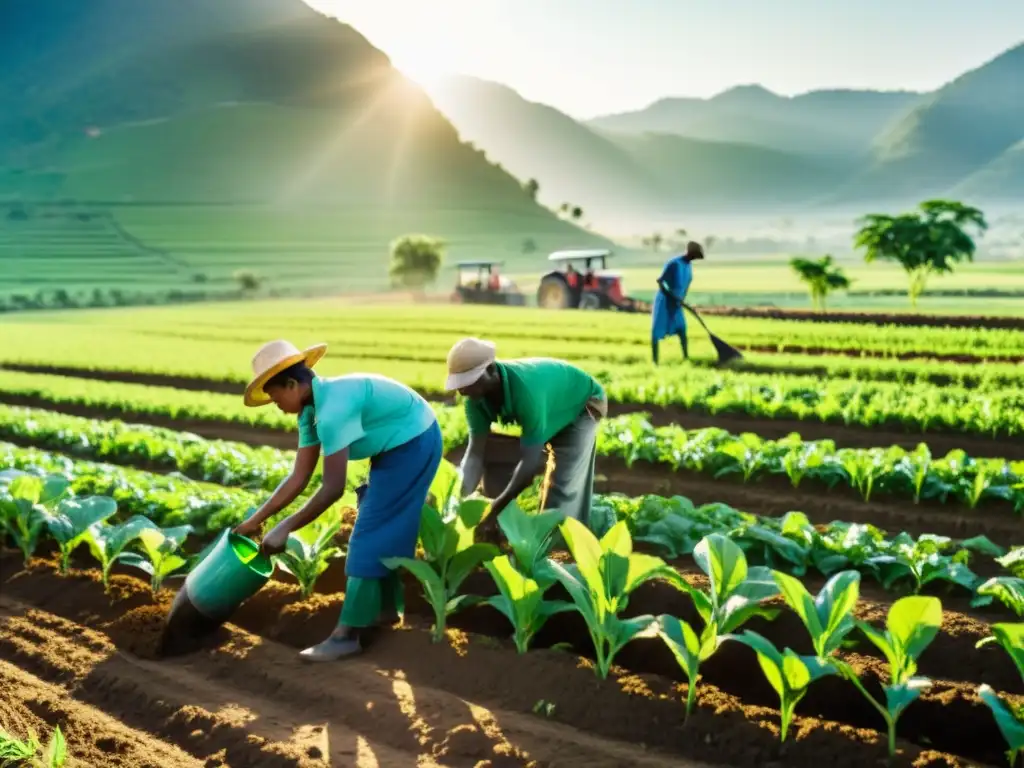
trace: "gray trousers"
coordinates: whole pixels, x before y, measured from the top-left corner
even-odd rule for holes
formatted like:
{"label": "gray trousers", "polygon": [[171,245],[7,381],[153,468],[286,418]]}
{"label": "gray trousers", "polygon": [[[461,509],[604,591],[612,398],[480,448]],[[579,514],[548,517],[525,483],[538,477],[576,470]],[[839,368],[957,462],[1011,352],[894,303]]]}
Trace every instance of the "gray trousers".
{"label": "gray trousers", "polygon": [[554,463],[543,509],[559,510],[565,517],[572,517],[589,526],[595,474],[596,452],[596,435],[600,418],[607,413],[607,403],[603,401],[593,401],[578,419],[560,432],[550,442]]}

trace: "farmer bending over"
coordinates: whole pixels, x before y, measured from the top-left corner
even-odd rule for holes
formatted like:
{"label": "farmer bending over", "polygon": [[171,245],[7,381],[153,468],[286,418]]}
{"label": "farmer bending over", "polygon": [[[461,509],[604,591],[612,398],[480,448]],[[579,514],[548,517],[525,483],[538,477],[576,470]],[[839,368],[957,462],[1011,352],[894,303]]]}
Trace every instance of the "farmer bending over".
{"label": "farmer bending over", "polygon": [[262,538],[262,550],[269,555],[284,551],[289,534],[313,522],[344,495],[348,460],[370,459],[369,480],[360,501],[347,555],[345,598],[337,627],[325,641],[300,653],[308,661],[329,661],[360,652],[360,631],[392,618],[402,598],[400,577],[382,564],[382,557],[414,557],[421,512],[442,457],[442,436],[433,410],[423,398],[399,382],[373,374],[355,374],[333,378],[319,378],[311,369],[325,354],[326,344],[300,351],[287,341],[273,341],[262,347],[252,360],[254,377],[245,394],[245,404],[254,408],[274,402],[282,412],[298,415],[298,447],[294,468],[254,516],[235,529],[238,534],[250,536],[258,532],[263,522],[293,502],[308,484],[323,453],[323,484],[301,509],[279,523]]}
{"label": "farmer bending over", "polygon": [[588,524],[593,490],[598,419],[607,416],[607,400],[602,386],[587,373],[563,361],[545,358],[496,361],[494,343],[468,337],[456,343],[448,354],[447,391],[456,390],[466,397],[465,408],[470,434],[469,445],[461,466],[463,496],[477,489],[484,471],[485,444],[493,421],[518,424],[522,428],[520,460],[507,487],[493,501],[487,526],[495,526],[497,515],[532,484],[535,477],[545,469],[545,445],[550,444],[554,456],[555,466],[545,506]]}
{"label": "farmer bending over", "polygon": [[659,289],[655,296],[652,318],[652,356],[655,366],[659,361],[659,344],[660,340],[673,335],[679,336],[684,359],[688,359],[688,343],[682,305],[693,279],[692,261],[704,258],[703,248],[697,243],[692,241],[687,244],[686,253],[673,258],[666,263],[658,282]]}

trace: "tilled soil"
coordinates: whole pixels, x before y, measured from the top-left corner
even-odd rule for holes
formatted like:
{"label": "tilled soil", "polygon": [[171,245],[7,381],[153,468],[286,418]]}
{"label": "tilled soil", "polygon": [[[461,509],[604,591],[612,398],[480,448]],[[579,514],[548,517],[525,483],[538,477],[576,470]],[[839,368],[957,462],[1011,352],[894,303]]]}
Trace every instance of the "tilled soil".
{"label": "tilled soil", "polygon": [[[502,638],[509,634],[509,624],[491,609],[472,609],[456,616],[446,644],[432,644],[424,630],[426,606],[410,592],[408,629],[381,630],[361,658],[327,666],[303,666],[294,650],[324,638],[336,620],[343,595],[333,592],[301,603],[294,588],[274,581],[247,603],[202,652],[176,659],[154,659],[170,594],[154,604],[145,585],[132,577],[115,575],[111,595],[104,595],[94,570],[58,578],[51,563],[37,561],[27,572],[9,555],[0,560],[0,658],[68,691],[67,707],[92,707],[150,733],[211,766],[396,765],[687,766],[690,760],[733,766],[820,766],[825,760],[839,768],[871,766],[885,757],[878,716],[851,686],[834,679],[816,683],[799,707],[792,739],[781,747],[777,740],[778,704],[750,651],[728,643],[704,667],[697,710],[683,727],[681,698],[686,694],[678,666],[659,640],[640,640],[626,647],[610,680],[598,681],[586,661],[570,651],[544,650],[562,642],[584,651],[586,631],[573,613],[555,618],[537,639],[536,649],[521,657]],[[935,676],[935,687],[909,709],[900,724],[900,766],[1000,765],[1000,738],[990,714],[972,693],[980,681],[1019,696],[1020,678],[998,649],[974,650],[988,626],[968,616],[946,613],[942,634],[923,656],[921,673]],[[693,610],[687,597],[659,584],[637,591],[628,612],[667,612],[693,621]],[[775,622],[750,624],[778,645],[806,651],[805,633],[794,617],[784,614]],[[846,654],[874,692],[882,663],[862,646]],[[864,601],[860,614],[865,620],[880,620],[886,607]],[[533,715],[535,705],[553,704],[550,716]],[[483,591],[483,573],[468,588]]]}

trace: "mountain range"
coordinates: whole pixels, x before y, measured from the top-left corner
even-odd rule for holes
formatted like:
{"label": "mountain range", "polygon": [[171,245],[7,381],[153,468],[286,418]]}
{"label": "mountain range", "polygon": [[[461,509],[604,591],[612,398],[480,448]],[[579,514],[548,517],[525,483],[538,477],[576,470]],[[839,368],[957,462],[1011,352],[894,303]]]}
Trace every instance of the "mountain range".
{"label": "mountain range", "polygon": [[417,212],[466,210],[470,229],[485,231],[496,214],[507,217],[524,236],[538,230],[585,243],[602,241],[537,204],[521,182],[462,139],[424,93],[393,68],[388,58],[354,29],[293,0],[0,0],[0,200],[168,204],[290,204]]}
{"label": "mountain range", "polygon": [[450,78],[431,93],[432,99],[463,134],[520,177],[535,177],[547,202],[570,201],[599,215],[642,210],[727,210],[913,203],[937,195],[961,195],[977,202],[1020,202],[1024,197],[1024,42],[929,94],[905,91],[821,90],[789,98],[755,84],[735,87],[709,99],[665,98],[642,110],[579,121],[551,107],[526,100],[507,86],[466,77]]}

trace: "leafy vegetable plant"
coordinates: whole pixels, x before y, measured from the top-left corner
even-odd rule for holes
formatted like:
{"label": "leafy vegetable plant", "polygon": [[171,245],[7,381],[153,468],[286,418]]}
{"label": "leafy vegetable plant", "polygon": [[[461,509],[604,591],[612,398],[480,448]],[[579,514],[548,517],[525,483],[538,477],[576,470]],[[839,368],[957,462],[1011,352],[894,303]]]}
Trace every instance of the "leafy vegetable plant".
{"label": "leafy vegetable plant", "polygon": [[499,516],[498,523],[512,550],[518,570],[522,573],[545,587],[554,582],[555,578],[548,565],[547,555],[552,545],[554,533],[563,519],[562,514],[555,510],[528,514],[513,501]]}
{"label": "leafy vegetable plant", "polygon": [[848,663],[833,658],[832,663],[846,679],[855,685],[862,694],[879,712],[887,723],[889,755],[894,757],[897,722],[907,707],[932,685],[930,680],[916,676],[918,658],[934,639],[940,629],[942,618],[942,607],[938,598],[922,596],[908,596],[894,602],[888,614],[885,631],[880,631],[861,621],[856,622],[857,627],[885,656],[889,663],[890,681],[882,684],[885,695],[885,705],[879,702],[867,692],[856,673]]}
{"label": "leafy vegetable plant", "polygon": [[327,570],[331,562],[342,555],[342,549],[334,544],[334,538],[342,524],[341,512],[334,507],[312,523],[289,535],[285,550],[275,558],[278,565],[298,581],[303,599],[312,595],[317,579]]}
{"label": "leafy vegetable plant", "polygon": [[21,551],[26,564],[36,551],[45,521],[46,507],[55,504],[66,494],[70,484],[64,477],[57,475],[42,477],[14,470],[0,473],[0,527]]}
{"label": "leafy vegetable plant", "polygon": [[691,586],[677,574],[672,578],[672,582],[691,596],[698,612],[707,625],[712,625],[716,635],[730,634],[752,617],[774,618],[778,612],[764,607],[761,603],[777,594],[779,590],[769,568],[761,567],[749,567],[743,551],[729,538],[721,534],[711,534],[700,541],[693,553],[696,563],[709,578],[711,590],[706,594]]}
{"label": "leafy vegetable plant", "polygon": [[29,766],[33,768],[62,768],[67,762],[68,754],[65,736],[58,725],[46,747],[43,747],[34,731],[30,729],[26,740],[20,740],[0,727],[0,766]]}
{"label": "leafy vegetable plant", "polygon": [[843,571],[831,577],[816,597],[812,597],[800,581],[786,574],[774,571],[773,575],[785,601],[798,615],[810,634],[816,655],[822,661],[828,660],[840,647],[846,637],[855,627],[852,613],[859,595],[860,574],[855,571]]}
{"label": "leafy vegetable plant", "polygon": [[97,523],[90,526],[85,539],[94,557],[100,562],[104,587],[109,588],[110,571],[115,563],[124,559],[126,547],[138,538],[144,530],[156,527],[149,519],[140,515],[135,515],[123,523],[116,525]]}
{"label": "leafy vegetable plant", "polygon": [[139,533],[138,540],[143,553],[129,552],[122,555],[121,561],[125,564],[138,568],[151,576],[151,587],[154,594],[160,591],[165,579],[188,570],[189,561],[178,552],[185,540],[194,531],[190,525],[167,528],[159,528],[155,526],[145,528]]}
{"label": "leafy vegetable plant", "polygon": [[816,680],[836,673],[836,669],[822,658],[811,656],[800,656],[789,648],[780,651],[762,635],[747,629],[742,635],[728,638],[748,646],[756,652],[759,663],[768,681],[779,696],[780,700],[781,731],[780,740],[785,741],[795,712],[795,708],[805,695],[810,684]]}
{"label": "leafy vegetable plant", "polygon": [[489,598],[486,602],[507,617],[514,627],[513,639],[519,653],[525,653],[533,637],[552,615],[574,609],[574,605],[561,601],[544,601],[544,588],[535,580],[522,574],[516,569],[507,555],[502,555],[484,563],[499,589],[499,595]]}
{"label": "leafy vegetable plant", "polygon": [[52,513],[45,513],[44,520],[50,534],[57,542],[60,552],[60,573],[67,573],[71,555],[76,548],[88,538],[90,530],[93,526],[106,520],[117,512],[117,504],[112,498],[99,496],[80,499],[63,500]]}
{"label": "leafy vegetable plant", "polygon": [[443,513],[429,504],[423,507],[419,539],[426,557],[422,560],[411,558],[388,558],[383,561],[388,568],[405,568],[422,584],[426,598],[434,612],[433,640],[438,643],[444,636],[448,616],[480,599],[472,595],[458,595],[459,588],[474,569],[497,556],[500,552],[494,545],[474,542],[475,530],[487,512],[488,502],[483,499],[469,499],[456,503],[448,497],[438,498],[442,506],[449,509]]}
{"label": "leafy vegetable plant", "polygon": [[1013,576],[999,576],[990,578],[976,588],[976,596],[971,604],[976,607],[991,604],[996,598],[1017,615],[1024,618],[1024,578]]}
{"label": "leafy vegetable plant", "polygon": [[549,564],[557,579],[568,591],[576,608],[585,621],[595,649],[595,673],[602,679],[607,677],[615,655],[631,640],[655,631],[655,617],[646,615],[625,619],[618,616],[627,606],[629,595],[644,582],[674,573],[661,559],[654,556],[633,552],[631,538],[625,522],[621,521],[611,528],[599,541],[583,523],[568,517],[559,527],[575,560],[573,564],[566,566],[553,561]]}
{"label": "leafy vegetable plant", "polygon": [[700,665],[714,654],[724,639],[716,634],[714,624],[708,624],[699,636],[686,621],[667,615],[661,615],[658,620],[658,633],[678,662],[688,681],[687,700],[684,720],[691,714],[695,704]]}
{"label": "leafy vegetable plant", "polygon": [[978,690],[978,696],[992,712],[998,727],[1008,746],[1007,756],[1010,767],[1016,765],[1017,757],[1024,752],[1024,706],[1017,706],[1000,698],[992,687],[984,683]]}

